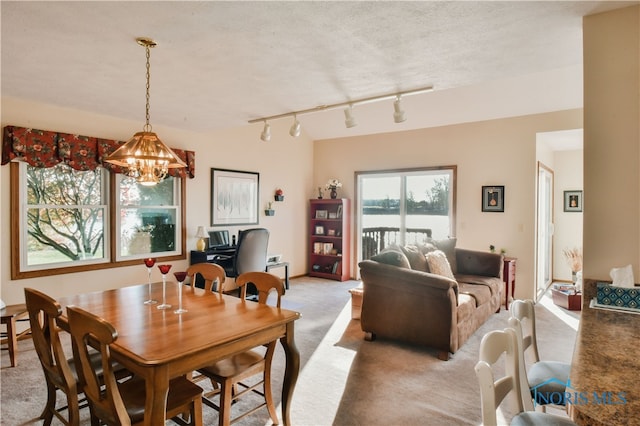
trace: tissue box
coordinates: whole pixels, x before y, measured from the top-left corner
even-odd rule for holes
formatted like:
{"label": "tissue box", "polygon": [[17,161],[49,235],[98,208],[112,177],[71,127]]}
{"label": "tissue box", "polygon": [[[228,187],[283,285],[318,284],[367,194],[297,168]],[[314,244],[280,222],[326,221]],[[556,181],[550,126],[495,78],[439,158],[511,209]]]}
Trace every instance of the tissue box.
{"label": "tissue box", "polygon": [[606,283],[597,283],[597,295],[596,300],[597,304],[601,305],[638,310],[640,310],[640,288],[627,288],[610,285]]}

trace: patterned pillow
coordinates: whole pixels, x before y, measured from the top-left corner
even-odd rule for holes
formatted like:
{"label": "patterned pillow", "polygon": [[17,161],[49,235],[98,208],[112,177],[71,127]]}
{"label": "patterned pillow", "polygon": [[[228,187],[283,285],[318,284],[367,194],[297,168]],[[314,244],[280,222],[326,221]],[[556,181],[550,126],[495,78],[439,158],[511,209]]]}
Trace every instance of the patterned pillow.
{"label": "patterned pillow", "polygon": [[427,254],[426,259],[431,273],[439,275],[455,280],[455,278],[453,274],[445,253],[440,250],[436,250]]}
{"label": "patterned pillow", "polygon": [[413,245],[409,245],[400,248],[410,263],[411,269],[425,272],[428,272],[427,262],[425,257],[421,250],[417,246]]}
{"label": "patterned pillow", "polygon": [[457,272],[457,267],[455,250],[457,239],[455,238],[448,238],[441,240],[431,240],[430,242],[437,247],[437,248],[445,253],[451,269],[453,273]]}

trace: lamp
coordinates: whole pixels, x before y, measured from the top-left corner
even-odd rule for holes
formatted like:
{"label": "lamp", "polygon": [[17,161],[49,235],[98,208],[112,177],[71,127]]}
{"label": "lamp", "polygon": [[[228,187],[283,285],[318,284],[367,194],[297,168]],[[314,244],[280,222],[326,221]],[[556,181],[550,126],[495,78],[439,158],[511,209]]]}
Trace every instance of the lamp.
{"label": "lamp", "polygon": [[357,123],[355,119],[352,114],[352,107],[350,104],[349,107],[344,110],[345,120],[345,126],[348,128],[356,127]]}
{"label": "lamp", "polygon": [[406,120],[405,113],[402,109],[401,104],[401,98],[399,94],[394,102],[394,113],[393,115],[395,124],[396,123],[400,123],[405,121]]}
{"label": "lamp", "polygon": [[297,137],[300,135],[301,131],[301,125],[299,121],[298,122],[297,117],[298,116],[294,115],[294,121],[291,127],[289,132],[292,137]]}
{"label": "lamp", "polygon": [[345,124],[348,128],[356,126],[357,124],[351,113],[351,106],[381,101],[395,98],[394,107],[395,111],[394,116],[395,123],[399,123],[405,121],[404,111],[401,108],[400,100],[401,96],[424,93],[429,92],[434,90],[433,85],[420,88],[364,98],[338,103],[326,105],[322,105],[307,109],[290,112],[259,118],[248,120],[249,124],[260,122],[266,123],[260,137],[264,141],[270,140],[270,128],[267,123],[267,120],[273,120],[288,117],[294,117],[294,124],[290,130],[290,134],[295,137],[296,129],[299,129],[299,124],[297,120],[297,115],[314,113],[347,107],[344,111],[345,115]]}
{"label": "lamp", "polygon": [[187,166],[176,154],[159,139],[149,123],[150,117],[149,89],[150,85],[150,49],[158,44],[150,38],[136,38],[137,43],[145,48],[146,52],[146,121],[142,132],[135,133],[133,137],[104,160],[105,161],[127,169],[127,175],[135,178],[141,184],[147,186],[153,186],[165,178],[170,168],[182,168]]}
{"label": "lamp", "polygon": [[198,226],[196,235],[196,238],[199,238],[196,244],[196,247],[197,251],[205,251],[206,247],[206,243],[205,239],[209,237],[205,231],[204,226]]}
{"label": "lamp", "polygon": [[271,136],[270,125],[265,121],[264,127],[262,132],[260,136],[261,140],[265,141],[266,142],[270,141]]}

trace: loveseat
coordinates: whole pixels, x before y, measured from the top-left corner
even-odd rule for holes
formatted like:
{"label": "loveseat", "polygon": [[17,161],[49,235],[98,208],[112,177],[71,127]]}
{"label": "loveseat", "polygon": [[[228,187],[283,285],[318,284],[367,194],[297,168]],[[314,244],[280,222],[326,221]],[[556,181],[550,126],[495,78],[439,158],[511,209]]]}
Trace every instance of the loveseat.
{"label": "loveseat", "polygon": [[440,359],[448,360],[494,312],[499,312],[501,303],[503,258],[500,254],[456,248],[456,239],[446,239],[419,246],[389,247],[379,254],[359,263],[363,287],[361,326],[367,340],[374,340],[378,337],[435,348]]}

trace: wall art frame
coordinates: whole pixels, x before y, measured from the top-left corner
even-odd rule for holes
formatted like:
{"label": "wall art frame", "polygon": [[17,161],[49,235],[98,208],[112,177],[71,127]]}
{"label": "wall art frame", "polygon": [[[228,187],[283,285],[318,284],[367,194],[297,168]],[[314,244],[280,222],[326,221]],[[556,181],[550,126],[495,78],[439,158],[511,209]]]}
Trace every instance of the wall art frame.
{"label": "wall art frame", "polygon": [[568,190],[564,192],[564,212],[583,212],[583,197],[582,190]]}
{"label": "wall art frame", "polygon": [[245,225],[258,224],[259,216],[259,173],[255,172],[233,170],[227,169],[211,168],[211,226],[234,225]]}
{"label": "wall art frame", "polygon": [[505,186],[498,186],[494,185],[492,186],[482,186],[482,212],[504,212],[505,190]]}

